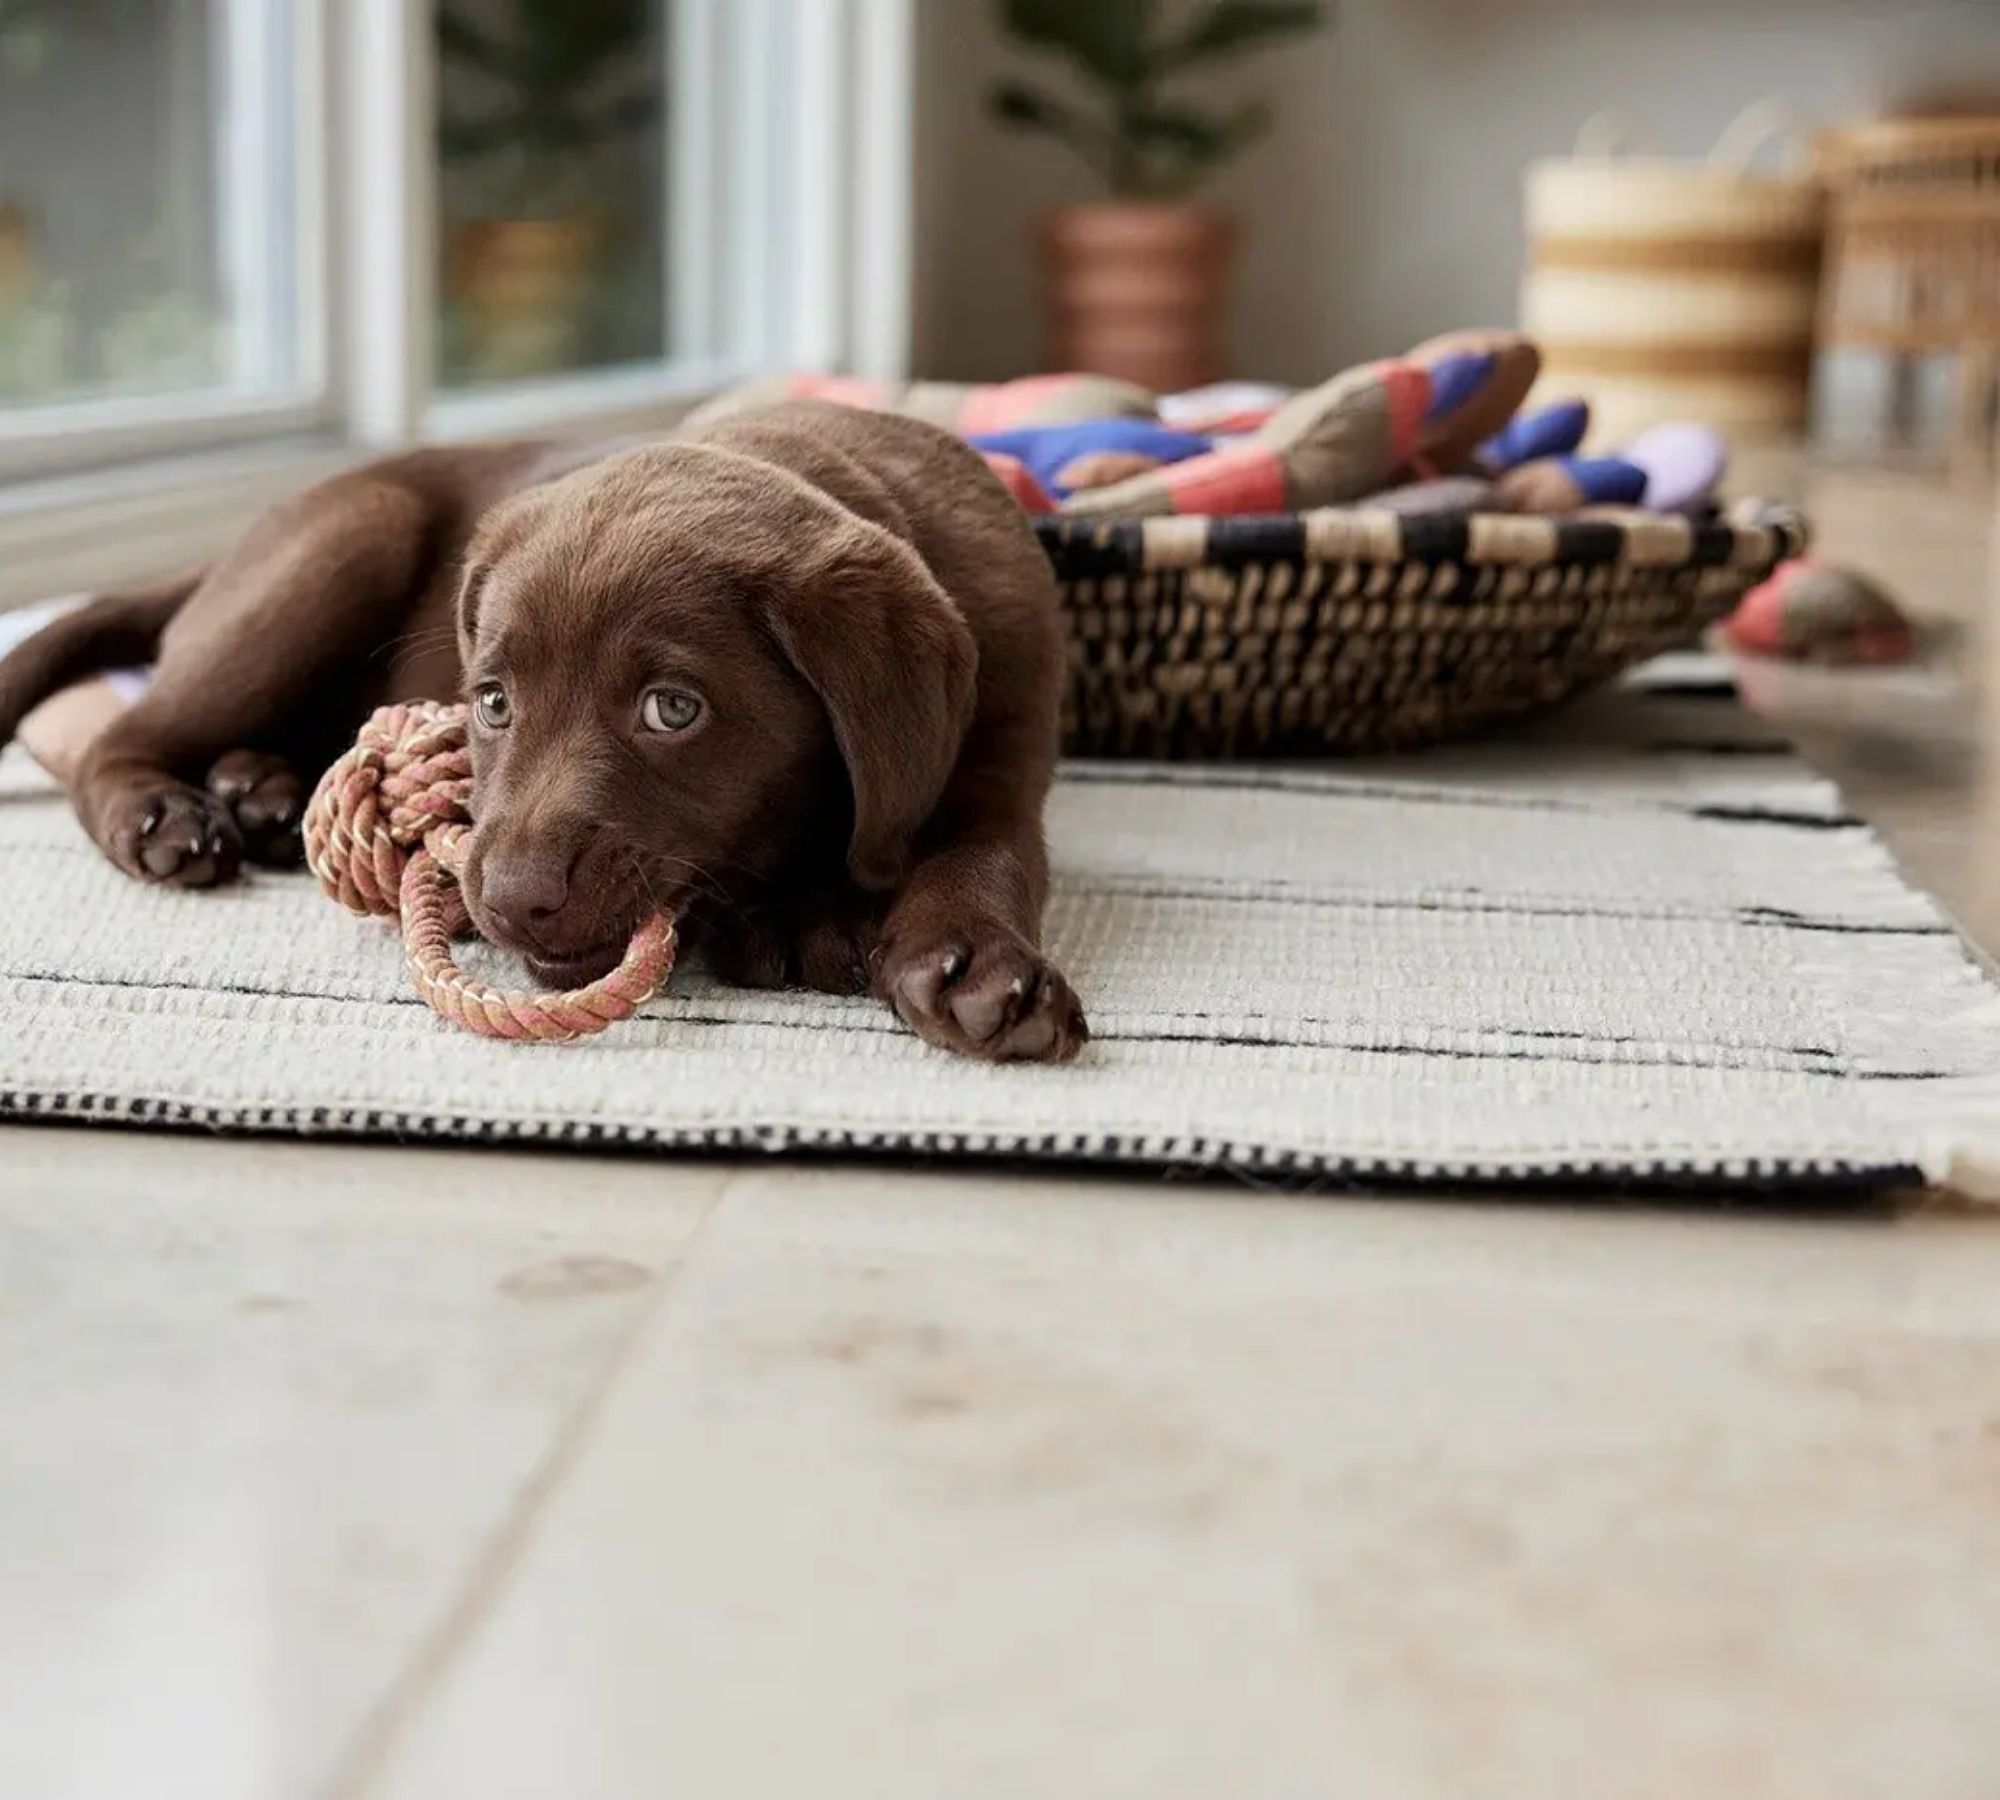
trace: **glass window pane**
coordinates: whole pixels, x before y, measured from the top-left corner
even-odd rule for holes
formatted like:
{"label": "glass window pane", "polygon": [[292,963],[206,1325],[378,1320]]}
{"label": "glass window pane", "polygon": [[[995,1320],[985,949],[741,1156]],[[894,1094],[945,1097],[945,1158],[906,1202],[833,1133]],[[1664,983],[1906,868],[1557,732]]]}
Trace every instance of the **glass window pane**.
{"label": "glass window pane", "polygon": [[296,247],[291,227],[292,86],[277,73],[292,67],[289,0],[0,0],[0,408],[219,389],[267,395],[297,386]]}
{"label": "glass window pane", "polygon": [[667,0],[438,0],[440,184],[440,379],[446,387],[464,387],[659,360],[666,354],[664,88]]}

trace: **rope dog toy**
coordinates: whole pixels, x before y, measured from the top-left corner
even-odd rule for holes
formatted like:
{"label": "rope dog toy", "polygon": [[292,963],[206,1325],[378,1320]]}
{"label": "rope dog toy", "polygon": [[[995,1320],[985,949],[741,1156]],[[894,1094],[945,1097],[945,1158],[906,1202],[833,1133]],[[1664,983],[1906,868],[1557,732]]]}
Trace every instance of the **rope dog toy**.
{"label": "rope dog toy", "polygon": [[363,726],[354,745],[326,771],[309,802],[303,829],[308,864],[327,894],[358,915],[401,918],[407,968],[417,993],[442,1017],[472,1033],[513,1041],[569,1041],[627,1018],[658,991],[672,969],[677,939],[671,921],[656,912],[638,927],[618,968],[586,986],[560,993],[509,992],[474,981],[456,966],[449,941],[467,930],[470,919],[457,883],[471,829],[469,807],[472,781],[463,705],[420,703],[382,707]]}

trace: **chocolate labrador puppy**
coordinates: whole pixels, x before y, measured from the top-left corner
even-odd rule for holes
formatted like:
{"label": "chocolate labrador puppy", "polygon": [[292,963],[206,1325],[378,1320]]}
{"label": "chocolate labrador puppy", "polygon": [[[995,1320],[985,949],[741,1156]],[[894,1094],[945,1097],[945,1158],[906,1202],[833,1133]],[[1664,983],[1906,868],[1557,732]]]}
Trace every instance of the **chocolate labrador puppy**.
{"label": "chocolate labrador puppy", "polygon": [[43,697],[96,668],[158,657],[152,689],[89,746],[69,786],[79,819],[112,861],[135,878],[197,888],[230,879],[243,860],[295,860],[299,817],[313,782],[375,706],[394,700],[466,698],[476,785],[465,897],[480,932],[524,956],[540,982],[576,986],[614,965],[637,919],[656,905],[676,912],[725,978],[878,995],[931,1044],[989,1059],[1066,1060],[1088,1037],[1078,1000],[1038,947],[1047,876],[1041,815],[1055,760],[1062,646],[1053,576],[1018,508],[976,454],[940,430],[903,418],[799,402],[699,426],[674,439],[624,448],[515,444],[413,451],[332,480],[269,513],[197,579],[98,599],[58,619],[0,663],[0,744]]}

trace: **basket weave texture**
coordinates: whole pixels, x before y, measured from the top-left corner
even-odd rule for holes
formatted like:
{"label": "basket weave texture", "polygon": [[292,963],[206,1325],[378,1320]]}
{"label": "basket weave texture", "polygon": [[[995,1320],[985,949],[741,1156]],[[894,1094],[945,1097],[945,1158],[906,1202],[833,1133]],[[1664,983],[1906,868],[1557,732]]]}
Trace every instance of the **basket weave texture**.
{"label": "basket weave texture", "polygon": [[1486,514],[1409,517],[1374,509],[1336,509],[1273,517],[1034,522],[1062,587],[1069,641],[1063,717],[1065,749],[1075,755],[1211,758],[1408,749],[1477,733],[1549,709],[1694,636],[1730,611],[1748,588],[1808,545],[1804,521],[1787,509],[1750,504],[1711,524],[1641,513],[1573,520]]}

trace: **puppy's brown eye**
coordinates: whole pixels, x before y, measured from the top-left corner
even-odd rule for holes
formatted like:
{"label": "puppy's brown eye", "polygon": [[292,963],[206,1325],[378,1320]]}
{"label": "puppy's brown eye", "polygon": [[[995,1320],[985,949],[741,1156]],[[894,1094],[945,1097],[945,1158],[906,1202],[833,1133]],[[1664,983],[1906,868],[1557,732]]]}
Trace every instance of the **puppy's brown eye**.
{"label": "puppy's brown eye", "polygon": [[481,725],[491,730],[502,730],[511,724],[511,703],[504,689],[496,683],[488,683],[477,690],[474,704],[477,717]]}
{"label": "puppy's brown eye", "polygon": [[646,694],[642,707],[643,724],[651,731],[665,733],[683,732],[694,723],[702,711],[702,703],[696,696],[683,690],[669,689],[655,689]]}

